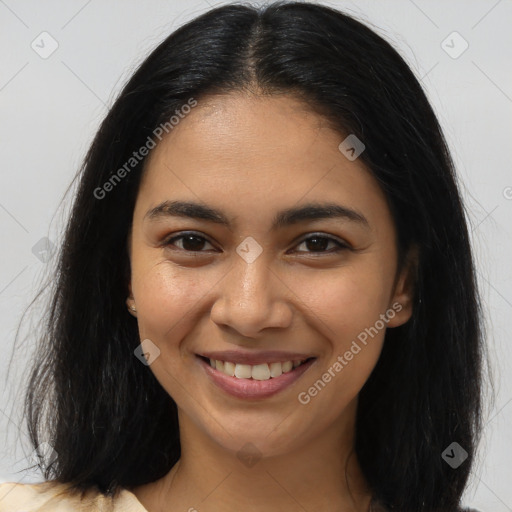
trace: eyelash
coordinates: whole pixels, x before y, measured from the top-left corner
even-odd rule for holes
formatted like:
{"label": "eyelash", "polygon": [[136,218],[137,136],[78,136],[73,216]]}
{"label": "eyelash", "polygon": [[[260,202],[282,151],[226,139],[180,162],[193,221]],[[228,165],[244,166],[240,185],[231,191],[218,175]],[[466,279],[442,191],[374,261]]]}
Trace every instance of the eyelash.
{"label": "eyelash", "polygon": [[[298,244],[299,245],[312,239],[325,239],[330,242],[334,242],[338,246],[336,249],[327,251],[327,250],[315,252],[313,251],[298,251],[301,253],[305,253],[317,255],[327,255],[337,253],[344,250],[352,250],[349,245],[338,240],[336,238],[318,233],[314,233],[299,241]],[[174,245],[173,242],[191,236],[201,239],[212,245],[206,238],[195,232],[184,232],[179,235],[173,236],[163,242],[163,246],[167,246]],[[202,250],[194,251],[178,248],[178,250],[190,253],[196,253],[207,252]]]}

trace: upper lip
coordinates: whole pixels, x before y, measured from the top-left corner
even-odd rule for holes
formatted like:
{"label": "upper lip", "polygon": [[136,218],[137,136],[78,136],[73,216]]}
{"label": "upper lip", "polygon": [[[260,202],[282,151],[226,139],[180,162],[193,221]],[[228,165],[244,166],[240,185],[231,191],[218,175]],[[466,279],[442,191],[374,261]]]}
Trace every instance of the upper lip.
{"label": "upper lip", "polygon": [[315,356],[293,352],[277,351],[251,352],[235,350],[228,350],[226,351],[213,351],[198,353],[199,356],[221,361],[226,361],[238,364],[242,364],[255,365],[267,363],[304,360],[314,357]]}

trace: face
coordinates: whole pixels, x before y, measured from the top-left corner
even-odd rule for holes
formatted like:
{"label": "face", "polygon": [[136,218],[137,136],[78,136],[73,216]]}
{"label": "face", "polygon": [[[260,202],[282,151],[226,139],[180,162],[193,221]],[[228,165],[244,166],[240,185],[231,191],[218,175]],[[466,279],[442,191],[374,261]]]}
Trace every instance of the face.
{"label": "face", "polygon": [[351,162],[337,147],[347,137],[330,128],[325,121],[291,96],[258,97],[234,94],[203,99],[149,155],[136,202],[130,244],[131,277],[129,305],[135,305],[141,340],[145,340],[151,371],[177,404],[181,426],[187,423],[219,447],[236,452],[249,441],[267,455],[277,455],[314,441],[336,430],[354,410],[358,394],[379,359],[386,329],[403,324],[411,315],[407,268],[398,273],[395,227],[383,192],[359,158]]}

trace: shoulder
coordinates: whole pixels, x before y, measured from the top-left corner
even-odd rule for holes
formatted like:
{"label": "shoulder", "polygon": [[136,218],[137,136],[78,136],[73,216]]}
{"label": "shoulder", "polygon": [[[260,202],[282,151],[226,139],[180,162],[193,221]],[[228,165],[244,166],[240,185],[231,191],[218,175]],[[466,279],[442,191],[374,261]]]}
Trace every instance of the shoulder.
{"label": "shoulder", "polygon": [[123,490],[114,497],[107,497],[97,490],[89,490],[85,492],[73,490],[70,483],[61,483],[54,480],[36,484],[26,484],[10,482],[0,484],[0,512],[68,512],[72,510],[79,510],[83,512],[147,512],[134,495],[126,490]]}
{"label": "shoulder", "polygon": [[[383,505],[377,501],[375,501],[371,503],[371,511],[374,512],[391,512],[391,510]],[[482,512],[482,511],[472,508],[468,507],[466,508],[462,508],[458,507],[458,512]]]}

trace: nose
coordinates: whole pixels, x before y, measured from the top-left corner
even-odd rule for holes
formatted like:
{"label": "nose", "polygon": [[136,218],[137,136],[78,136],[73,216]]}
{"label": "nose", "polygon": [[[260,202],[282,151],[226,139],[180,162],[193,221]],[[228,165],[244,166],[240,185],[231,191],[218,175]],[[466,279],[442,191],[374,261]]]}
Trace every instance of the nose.
{"label": "nose", "polygon": [[262,330],[270,328],[285,328],[289,326],[293,316],[293,312],[289,300],[293,293],[274,271],[270,269],[267,262],[262,256],[249,264],[241,258],[237,261],[225,277],[219,284],[218,296],[210,312],[210,317],[217,325],[234,329],[239,335],[249,338],[256,338]]}

